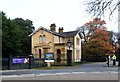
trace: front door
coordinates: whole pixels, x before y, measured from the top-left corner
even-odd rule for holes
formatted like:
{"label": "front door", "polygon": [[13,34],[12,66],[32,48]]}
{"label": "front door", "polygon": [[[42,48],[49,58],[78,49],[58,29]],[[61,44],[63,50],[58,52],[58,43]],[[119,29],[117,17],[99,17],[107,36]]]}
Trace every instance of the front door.
{"label": "front door", "polygon": [[72,65],[72,50],[67,50],[67,63],[68,65]]}
{"label": "front door", "polygon": [[41,58],[41,49],[39,49],[39,58]]}

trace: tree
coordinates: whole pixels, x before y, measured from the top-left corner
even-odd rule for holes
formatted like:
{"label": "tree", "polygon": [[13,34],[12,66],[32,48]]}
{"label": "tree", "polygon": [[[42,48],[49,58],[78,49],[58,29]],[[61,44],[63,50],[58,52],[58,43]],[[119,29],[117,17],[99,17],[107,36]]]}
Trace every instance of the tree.
{"label": "tree", "polygon": [[87,0],[87,3],[86,3],[88,7],[86,9],[87,12],[91,14],[93,14],[93,16],[97,16],[96,17],[104,15],[105,12],[111,12],[109,14],[110,16],[113,15],[114,12],[120,4],[120,1],[118,0]]}
{"label": "tree", "polygon": [[[100,57],[110,54],[113,50],[113,47],[111,43],[110,45],[110,38],[111,40],[110,35],[111,35],[108,31],[107,33],[107,29],[104,25],[106,24],[104,20],[102,20],[99,18],[94,18],[93,20],[89,22],[84,24],[85,25],[79,28],[76,29],[80,29],[80,30],[81,31],[85,31],[80,33],[84,33],[84,36],[83,36],[85,40],[83,41],[85,41],[83,45],[82,46],[82,51],[83,49],[82,55],[83,53],[83,58]],[[81,30],[81,29],[85,29],[83,30]]]}
{"label": "tree", "polygon": [[[114,13],[117,9],[118,7],[118,25],[119,27],[120,19],[120,14],[119,16],[120,10],[120,0],[87,0],[88,2],[87,1],[88,8],[87,6],[86,11],[90,14],[91,14],[96,17],[99,17],[97,16],[102,17],[100,16],[104,15],[105,12],[109,13],[109,18],[114,14],[116,14]],[[118,31],[120,34],[120,30],[118,27]],[[118,52],[119,56],[119,60],[120,59],[120,55]],[[120,39],[120,38],[118,38],[118,42]],[[119,67],[120,65],[120,60],[119,62]],[[119,47],[119,51],[120,53],[120,49]],[[114,17],[116,15],[112,16]],[[120,46],[120,43],[119,44]]]}
{"label": "tree", "polygon": [[15,18],[14,20],[17,24],[18,26],[19,24],[19,28],[21,31],[21,45],[22,43],[21,48],[22,52],[21,55],[25,55],[28,56],[26,55],[31,54],[31,37],[29,37],[29,33],[30,34],[34,31],[35,27],[33,25],[32,21],[28,19],[25,20],[21,18]]}
{"label": "tree", "polygon": [[9,57],[10,55],[15,56],[28,56],[31,52],[31,40],[29,36],[28,35],[32,33],[35,28],[34,27],[31,20],[27,19],[25,20],[21,18],[17,18],[12,20],[9,18],[8,19],[4,12],[2,12],[2,53],[3,55],[1,56],[5,57]]}
{"label": "tree", "polygon": [[108,36],[108,32],[104,30],[98,28],[95,33],[91,36],[88,42],[86,42],[86,46],[83,48],[85,48],[84,51],[85,49],[84,56],[85,54],[87,58],[92,58],[103,57],[108,55],[112,55],[113,49],[113,47],[110,43],[110,37]]}
{"label": "tree", "polygon": [[19,27],[18,29],[18,25],[13,21],[9,19],[11,18],[8,19],[4,12],[2,12],[2,56],[5,57],[9,57],[11,54],[15,56],[19,54],[20,52],[21,54],[21,48],[20,50],[21,45],[20,41],[21,43],[21,41],[19,37],[21,37],[20,32],[21,34]]}

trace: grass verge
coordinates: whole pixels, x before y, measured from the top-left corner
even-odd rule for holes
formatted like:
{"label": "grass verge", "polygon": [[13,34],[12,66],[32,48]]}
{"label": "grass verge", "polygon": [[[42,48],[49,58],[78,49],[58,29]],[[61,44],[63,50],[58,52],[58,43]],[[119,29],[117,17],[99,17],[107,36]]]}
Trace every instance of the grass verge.
{"label": "grass verge", "polygon": [[63,68],[76,66],[89,63],[90,62],[86,62],[84,61],[82,62],[76,62],[69,66],[65,63],[63,63],[57,64],[57,63],[53,65],[52,65],[49,67],[42,67],[36,68],[34,69],[47,70],[58,69],[62,69]]}

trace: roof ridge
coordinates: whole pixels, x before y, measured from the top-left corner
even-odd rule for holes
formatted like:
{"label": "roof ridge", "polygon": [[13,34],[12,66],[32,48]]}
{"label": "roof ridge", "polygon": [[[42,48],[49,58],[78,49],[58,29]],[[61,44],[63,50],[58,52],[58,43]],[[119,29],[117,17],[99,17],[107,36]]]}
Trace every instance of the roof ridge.
{"label": "roof ridge", "polygon": [[76,31],[70,31],[64,32],[62,33],[73,32],[78,32],[78,30],[74,30]]}
{"label": "roof ridge", "polygon": [[51,31],[51,30],[41,26],[39,28],[29,35],[30,36],[31,36],[37,32],[41,29],[42,29],[48,32],[58,36],[63,37],[74,36],[78,33],[76,32],[80,32],[77,30],[73,31],[61,32],[63,33],[55,32]]}

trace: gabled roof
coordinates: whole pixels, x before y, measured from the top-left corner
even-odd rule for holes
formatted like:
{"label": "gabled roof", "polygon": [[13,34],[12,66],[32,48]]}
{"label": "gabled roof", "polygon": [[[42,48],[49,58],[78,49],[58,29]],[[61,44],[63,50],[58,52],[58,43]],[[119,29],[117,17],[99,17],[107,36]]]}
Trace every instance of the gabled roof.
{"label": "gabled roof", "polygon": [[54,32],[41,26],[42,27],[40,27],[28,36],[31,36],[40,30],[43,30],[48,32],[57,36],[64,37],[72,37],[76,35],[79,31],[78,30],[76,31],[63,32],[61,33]]}
{"label": "gabled roof", "polygon": [[32,36],[33,35],[40,30],[43,30],[55,35],[63,37],[59,34],[60,33],[54,32],[48,29],[41,26],[42,27],[40,27],[28,36]]}

